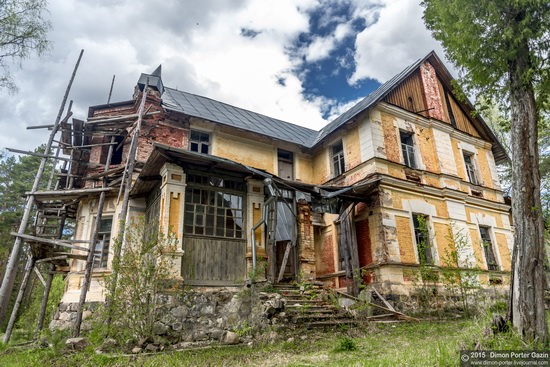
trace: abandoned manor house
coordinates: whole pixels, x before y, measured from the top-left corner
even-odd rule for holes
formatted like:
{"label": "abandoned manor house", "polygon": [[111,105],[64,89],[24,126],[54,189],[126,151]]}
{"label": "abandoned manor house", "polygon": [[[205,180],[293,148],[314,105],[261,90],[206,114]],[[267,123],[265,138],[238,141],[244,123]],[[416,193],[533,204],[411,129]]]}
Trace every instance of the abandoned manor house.
{"label": "abandoned manor house", "polygon": [[[127,221],[140,216],[147,226],[154,223],[158,230],[174,236],[177,245],[165,254],[171,257],[171,272],[174,280],[195,289],[245,286],[246,282],[267,281],[272,284],[309,281],[356,295],[362,286],[373,286],[390,300],[415,293],[419,269],[478,268],[475,276],[480,285],[503,288],[509,281],[513,237],[510,219],[510,204],[499,183],[496,166],[509,160],[500,142],[468,101],[460,100],[453,90],[452,77],[434,51],[398,74],[319,131],[307,128],[163,85],[160,65],[153,73],[140,75],[132,99],[90,107],[86,122],[73,118],[61,141],[72,147],[73,163],[67,171],[66,190],[36,192],[38,203],[62,203],[67,215],[75,220],[74,240],[94,250],[92,279],[86,297],[86,302],[104,302],[105,294],[104,276],[110,274],[121,213]],[[68,273],[61,306],[79,302],[86,263],[86,251],[75,245],[70,252],[75,256],[56,266]],[[131,174],[127,211],[122,211],[123,197],[118,187]],[[100,194],[105,196],[104,205],[99,205]],[[135,157],[128,171],[128,157]],[[90,246],[95,235],[99,239]]]}

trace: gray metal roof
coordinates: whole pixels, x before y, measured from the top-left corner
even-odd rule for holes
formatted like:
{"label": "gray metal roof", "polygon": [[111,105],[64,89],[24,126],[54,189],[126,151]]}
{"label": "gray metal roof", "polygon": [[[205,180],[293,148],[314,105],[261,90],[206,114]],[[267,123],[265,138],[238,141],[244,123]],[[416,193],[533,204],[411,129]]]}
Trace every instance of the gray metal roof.
{"label": "gray metal roof", "polygon": [[[290,123],[204,97],[166,87],[162,96],[162,103],[166,109],[183,113],[192,116],[235,127],[310,148],[319,143],[329,135],[347,122],[351,120],[364,111],[378,103],[397,86],[414,72],[425,60],[430,59],[432,63],[442,73],[445,80],[450,81],[452,77],[435,53],[431,51],[428,55],[412,64],[396,75],[358,103],[318,131],[307,128]],[[478,117],[480,127],[484,133],[486,138],[493,142],[493,153],[498,164],[509,160],[503,147],[482,118]],[[162,88],[160,65],[149,80],[151,86],[160,83],[159,87]],[[142,75],[139,81],[144,83],[146,76]],[[467,106],[474,109],[468,101]]]}
{"label": "gray metal roof", "polygon": [[397,85],[416,69],[424,58],[417,61],[385,83],[368,96],[320,130],[317,131],[290,123],[214,100],[182,91],[166,87],[162,97],[163,105],[166,109],[184,113],[191,116],[202,118],[215,122],[254,132],[271,137],[298,144],[308,148],[312,147],[349,120],[378,102]]}
{"label": "gray metal roof", "polygon": [[184,113],[191,116],[197,117],[249,131],[305,146],[310,147],[317,136],[318,132],[314,130],[293,124],[257,113],[204,97],[166,87],[162,99],[163,105],[166,109]]}

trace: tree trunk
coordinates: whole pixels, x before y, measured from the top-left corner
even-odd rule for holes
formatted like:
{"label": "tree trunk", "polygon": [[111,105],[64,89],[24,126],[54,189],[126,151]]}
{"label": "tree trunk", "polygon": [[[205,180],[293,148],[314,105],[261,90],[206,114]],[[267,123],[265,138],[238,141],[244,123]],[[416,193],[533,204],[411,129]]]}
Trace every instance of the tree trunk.
{"label": "tree trunk", "polygon": [[544,293],[545,280],[543,267],[545,258],[542,213],[540,191],[540,180],[538,150],[538,135],[537,126],[538,118],[532,82],[525,82],[527,73],[531,66],[528,44],[524,42],[522,46],[525,52],[518,52],[518,57],[508,62],[510,87],[512,152],[512,176],[513,190],[512,201],[514,232],[514,247],[512,261],[512,273],[508,314],[508,318],[525,340],[536,340],[546,343],[548,339],[548,332],[545,318]]}

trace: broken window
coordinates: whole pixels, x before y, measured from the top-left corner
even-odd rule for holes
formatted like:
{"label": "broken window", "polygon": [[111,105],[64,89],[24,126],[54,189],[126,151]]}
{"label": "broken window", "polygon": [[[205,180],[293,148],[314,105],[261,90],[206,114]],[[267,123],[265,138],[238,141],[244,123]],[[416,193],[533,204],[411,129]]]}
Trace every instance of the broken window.
{"label": "broken window", "polygon": [[472,184],[477,185],[479,184],[477,177],[474,161],[473,153],[463,152],[463,156],[465,164],[466,170],[469,180]]}
{"label": "broken window", "polygon": [[412,217],[413,219],[414,232],[418,255],[419,263],[423,265],[430,265],[434,264],[434,261],[432,251],[432,247],[430,242],[429,229],[429,219],[427,215],[413,213]]}
{"label": "broken window", "polygon": [[93,268],[106,268],[108,259],[111,233],[112,223],[112,217],[101,218],[100,226],[98,234],[98,240],[95,245],[94,250],[94,259]]}
{"label": "broken window", "polygon": [[281,178],[290,180],[294,180],[293,171],[293,153],[288,151],[278,149],[278,174]]}
{"label": "broken window", "polygon": [[205,154],[209,154],[210,138],[210,134],[201,131],[191,130],[190,135],[189,150],[199,153]]}
{"label": "broken window", "polygon": [[189,173],[187,176],[187,183],[185,203],[184,230],[186,234],[191,234],[209,236],[241,239],[245,237],[243,226],[244,190],[245,186],[244,181],[233,178],[223,178],[202,174]]}
{"label": "broken window", "polygon": [[491,238],[489,231],[489,227],[483,227],[481,226],[479,227],[481,239],[488,270],[492,271],[496,271],[500,270],[495,255]]}
{"label": "broken window", "polygon": [[[122,163],[123,159],[123,153],[124,147],[122,143],[126,137],[123,135],[118,135],[114,137],[113,149],[110,164],[113,165],[117,165]],[[100,164],[106,164],[107,162],[108,153],[110,144],[106,144],[101,147]],[[110,137],[104,139],[104,143],[111,143],[111,137]]]}
{"label": "broken window", "polygon": [[417,168],[415,157],[414,149],[414,145],[413,134],[408,132],[400,131],[400,138],[403,157],[404,163],[407,166],[411,168]]}
{"label": "broken window", "polygon": [[344,173],[345,171],[345,162],[344,157],[343,144],[341,140],[340,142],[332,146],[332,152],[333,172],[333,176],[335,177],[340,175]]}

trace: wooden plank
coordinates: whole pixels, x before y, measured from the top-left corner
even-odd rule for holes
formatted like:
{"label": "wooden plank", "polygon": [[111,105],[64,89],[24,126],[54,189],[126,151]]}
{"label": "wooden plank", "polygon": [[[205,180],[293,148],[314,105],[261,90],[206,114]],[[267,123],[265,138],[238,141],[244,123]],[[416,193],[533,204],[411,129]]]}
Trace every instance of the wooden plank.
{"label": "wooden plank", "polygon": [[401,319],[409,321],[420,321],[420,319],[414,318],[397,311],[392,311],[392,310],[382,306],[366,301],[362,300],[358,298],[337,290],[334,290],[335,293],[339,294],[356,301],[358,302],[362,302],[368,304],[368,305],[391,313],[396,315]]}
{"label": "wooden plank", "polygon": [[13,232],[9,233],[13,236],[15,236],[26,240],[31,241],[57,246],[67,247],[67,248],[79,250],[88,252],[90,250],[87,248],[82,247],[78,246],[75,246],[69,243],[67,243],[61,240],[54,240],[42,238],[24,234]]}
{"label": "wooden plank", "polygon": [[374,287],[372,288],[375,293],[380,300],[382,300],[382,301],[387,308],[395,312],[395,310],[391,304],[385,300],[385,299]]}
{"label": "wooden plank", "polygon": [[281,266],[279,273],[278,280],[276,281],[280,282],[282,280],[290,252],[292,245],[293,244],[289,241],[287,244],[283,258]]}

